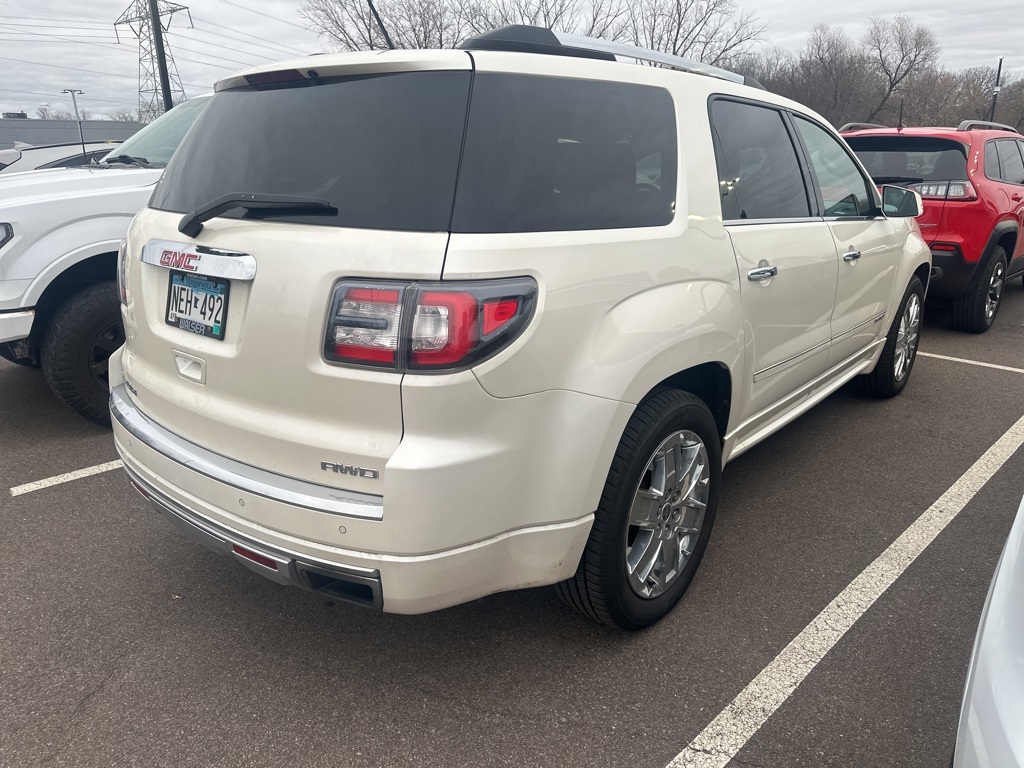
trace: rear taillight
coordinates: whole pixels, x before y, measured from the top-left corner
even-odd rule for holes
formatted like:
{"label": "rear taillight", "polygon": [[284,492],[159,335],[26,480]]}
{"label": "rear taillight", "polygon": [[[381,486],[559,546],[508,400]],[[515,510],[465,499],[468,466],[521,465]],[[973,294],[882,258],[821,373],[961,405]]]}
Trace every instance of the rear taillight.
{"label": "rear taillight", "polygon": [[977,199],[977,194],[972,184],[968,181],[942,181],[940,182],[927,182],[915,184],[911,187],[925,199],[935,199],[972,200]]}
{"label": "rear taillight", "polygon": [[324,356],[329,362],[372,366],[407,371],[445,371],[469,366],[493,355],[513,340],[527,325],[533,312],[537,291],[536,283],[530,277],[504,280],[433,283],[408,283],[344,280],[335,286],[325,337]]}
{"label": "rear taillight", "polygon": [[126,277],[127,245],[127,240],[123,239],[120,244],[117,257],[117,277],[118,291],[120,302],[127,307],[128,301],[128,295]]}

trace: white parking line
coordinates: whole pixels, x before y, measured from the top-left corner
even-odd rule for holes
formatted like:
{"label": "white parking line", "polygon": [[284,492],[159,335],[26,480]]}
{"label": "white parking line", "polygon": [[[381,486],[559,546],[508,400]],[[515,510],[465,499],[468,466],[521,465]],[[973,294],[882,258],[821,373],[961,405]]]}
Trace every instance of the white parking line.
{"label": "white parking line", "polygon": [[744,688],[728,706],[680,753],[670,762],[668,768],[723,768],[795,690],[813,669],[867,610],[914,561],[1024,442],[1024,420],[1023,416],[1005,433],[932,505],[862,572]]}
{"label": "white parking line", "polygon": [[121,459],[105,463],[48,478],[14,487],[10,489],[11,496],[18,496],[45,488],[120,468],[124,465]]}
{"label": "white parking line", "polygon": [[918,356],[926,357],[961,363],[1024,374],[1024,368],[1018,368],[1000,365],[978,361],[918,351]]}

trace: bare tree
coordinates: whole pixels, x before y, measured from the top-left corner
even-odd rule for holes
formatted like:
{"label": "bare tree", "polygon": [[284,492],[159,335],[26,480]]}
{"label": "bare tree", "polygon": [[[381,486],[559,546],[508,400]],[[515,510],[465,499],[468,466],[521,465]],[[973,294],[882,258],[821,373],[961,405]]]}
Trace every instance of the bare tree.
{"label": "bare tree", "polygon": [[[446,48],[455,46],[469,35],[512,24],[525,24],[633,43],[719,65],[745,52],[750,45],[765,29],[752,14],[740,12],[734,0],[381,0],[376,6],[396,46],[406,48]],[[384,40],[364,0],[305,0],[300,12],[313,28],[340,50],[368,50],[385,48]]]}
{"label": "bare tree", "polygon": [[36,111],[36,116],[38,119],[51,120],[68,120],[75,118],[70,112],[53,108],[50,104],[39,105]]}
{"label": "bare tree", "polygon": [[134,111],[127,108],[122,109],[111,112],[106,115],[107,119],[120,122],[139,122],[139,115]]}
{"label": "bare tree", "polygon": [[867,121],[871,122],[886,108],[895,92],[916,74],[935,65],[940,49],[934,36],[927,28],[915,24],[909,16],[900,15],[889,19],[881,18],[872,19],[864,43],[871,56],[872,65],[881,76],[881,92],[874,107],[867,116]]}

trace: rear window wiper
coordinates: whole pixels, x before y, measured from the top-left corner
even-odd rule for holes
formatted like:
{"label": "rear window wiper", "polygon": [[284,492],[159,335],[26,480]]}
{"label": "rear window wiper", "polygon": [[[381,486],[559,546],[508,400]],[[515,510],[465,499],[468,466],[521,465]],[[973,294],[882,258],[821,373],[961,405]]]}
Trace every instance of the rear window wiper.
{"label": "rear window wiper", "polygon": [[150,168],[151,166],[146,158],[122,154],[105,157],[103,162],[108,164],[121,163],[138,166],[144,168]]}
{"label": "rear window wiper", "polygon": [[307,214],[333,216],[339,212],[329,201],[320,198],[299,196],[232,193],[217,198],[187,214],[180,221],[178,231],[190,237],[195,237],[202,231],[204,222],[231,210],[240,209],[247,211],[260,210],[285,214]]}

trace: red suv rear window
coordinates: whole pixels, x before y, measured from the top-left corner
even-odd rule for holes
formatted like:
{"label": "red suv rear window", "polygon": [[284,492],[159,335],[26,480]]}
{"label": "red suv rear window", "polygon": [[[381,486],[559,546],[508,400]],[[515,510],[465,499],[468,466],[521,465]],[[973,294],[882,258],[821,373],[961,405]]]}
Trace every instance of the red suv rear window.
{"label": "red suv rear window", "polygon": [[967,180],[967,147],[958,141],[938,138],[897,136],[863,136],[846,138],[849,144],[877,183],[909,184],[932,181]]}

